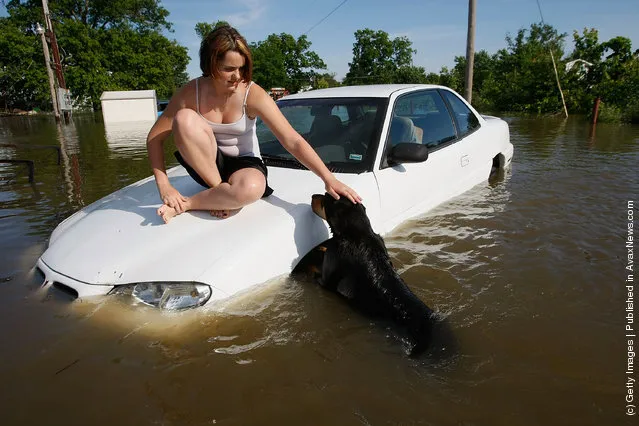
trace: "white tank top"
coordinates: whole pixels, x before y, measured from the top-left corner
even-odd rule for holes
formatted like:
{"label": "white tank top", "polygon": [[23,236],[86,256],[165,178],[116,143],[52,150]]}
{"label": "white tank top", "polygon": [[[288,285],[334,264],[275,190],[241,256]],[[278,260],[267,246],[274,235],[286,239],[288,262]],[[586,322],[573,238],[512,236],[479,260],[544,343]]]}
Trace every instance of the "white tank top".
{"label": "white tank top", "polygon": [[197,112],[211,127],[215,136],[218,146],[221,152],[228,156],[249,156],[260,157],[259,145],[256,133],[256,119],[249,118],[246,112],[246,105],[248,94],[253,82],[250,82],[247,88],[242,107],[242,115],[239,120],[233,123],[215,123],[208,120],[200,113],[199,104],[199,77],[196,81],[196,104]]}

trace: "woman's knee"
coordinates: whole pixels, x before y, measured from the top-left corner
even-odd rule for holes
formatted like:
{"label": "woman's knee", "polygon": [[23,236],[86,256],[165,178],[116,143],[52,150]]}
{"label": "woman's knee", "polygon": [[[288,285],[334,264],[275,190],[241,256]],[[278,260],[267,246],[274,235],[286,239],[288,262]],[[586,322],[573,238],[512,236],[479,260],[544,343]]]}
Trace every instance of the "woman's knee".
{"label": "woman's knee", "polygon": [[260,199],[264,193],[266,186],[266,182],[263,174],[256,169],[245,169],[250,171],[249,175],[236,180],[234,183],[232,179],[228,182],[234,187],[237,201],[244,205],[249,204]]}
{"label": "woman's knee", "polygon": [[213,136],[211,130],[200,116],[194,111],[187,108],[180,109],[175,115],[172,124],[172,130],[175,137],[175,142],[178,146],[186,140],[196,142],[200,139],[206,137],[206,141],[210,141]]}

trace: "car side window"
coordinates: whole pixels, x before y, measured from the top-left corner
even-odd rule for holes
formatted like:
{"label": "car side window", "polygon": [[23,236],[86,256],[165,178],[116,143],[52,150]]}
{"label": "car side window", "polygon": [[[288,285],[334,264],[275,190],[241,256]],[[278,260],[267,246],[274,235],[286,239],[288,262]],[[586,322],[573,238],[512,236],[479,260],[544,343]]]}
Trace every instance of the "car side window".
{"label": "car side window", "polygon": [[455,129],[447,107],[441,96],[437,90],[427,90],[398,97],[393,109],[387,145],[391,147],[401,142],[420,143],[433,148],[456,138]]}
{"label": "car side window", "polygon": [[448,91],[442,91],[443,95],[449,103],[453,111],[458,128],[459,136],[462,137],[472,132],[480,126],[479,120],[476,116],[461,99],[454,94]]}

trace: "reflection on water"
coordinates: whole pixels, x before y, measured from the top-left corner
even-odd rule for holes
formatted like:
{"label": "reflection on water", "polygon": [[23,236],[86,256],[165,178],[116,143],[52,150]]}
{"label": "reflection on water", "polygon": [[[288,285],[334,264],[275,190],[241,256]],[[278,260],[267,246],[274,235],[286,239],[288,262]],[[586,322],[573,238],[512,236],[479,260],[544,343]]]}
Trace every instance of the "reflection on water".
{"label": "reflection on water", "polygon": [[146,153],[146,137],[154,122],[142,121],[140,122],[105,123],[105,132],[107,144],[113,156],[119,156],[127,158],[131,156],[135,156],[141,153]]}
{"label": "reflection on water", "polygon": [[[442,345],[449,353],[410,359],[393,331],[352,311],[342,300],[303,278],[282,277],[233,299],[199,311],[165,313],[132,304],[122,296],[71,302],[57,293],[37,291],[31,269],[54,227],[72,212],[113,191],[151,174],[146,155],[145,140],[149,125],[105,128],[98,116],[75,116],[70,126],[59,126],[46,117],[0,119],[0,143],[19,146],[0,149],[0,155],[35,161],[35,180],[32,186],[19,166],[0,164],[0,272],[1,352],[0,375],[11,388],[0,400],[4,424],[164,424],[187,425],[220,424],[428,424],[527,425],[550,424],[609,425],[624,424],[625,343],[623,339],[625,203],[637,194],[638,127],[599,125],[594,132],[583,120],[509,118],[515,153],[511,170],[422,216],[404,224],[385,238],[394,264],[414,292],[445,319],[456,346]],[[28,148],[35,145],[62,146],[63,159],[58,165],[54,151]],[[165,156],[175,149],[168,143]]]}

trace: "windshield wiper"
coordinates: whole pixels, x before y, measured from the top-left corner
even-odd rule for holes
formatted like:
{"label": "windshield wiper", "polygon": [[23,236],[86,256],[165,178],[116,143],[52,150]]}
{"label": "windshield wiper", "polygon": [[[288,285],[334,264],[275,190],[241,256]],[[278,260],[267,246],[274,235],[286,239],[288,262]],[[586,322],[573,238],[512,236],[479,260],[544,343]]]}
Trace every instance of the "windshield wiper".
{"label": "windshield wiper", "polygon": [[357,163],[342,161],[333,161],[325,163],[325,164],[330,171],[334,173],[338,173],[361,174],[367,170],[367,166],[362,163]]}
{"label": "windshield wiper", "polygon": [[279,156],[275,155],[265,154],[261,154],[261,156],[267,166],[285,167],[301,169],[308,169],[304,165],[300,163],[297,159],[293,158]]}

